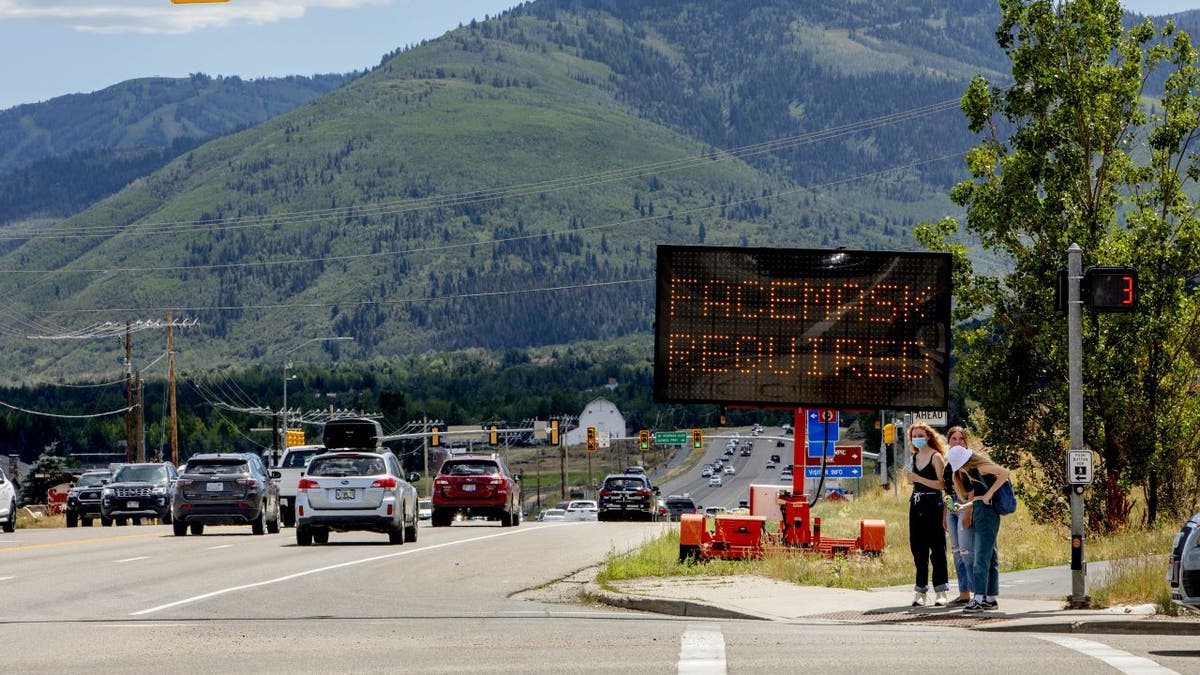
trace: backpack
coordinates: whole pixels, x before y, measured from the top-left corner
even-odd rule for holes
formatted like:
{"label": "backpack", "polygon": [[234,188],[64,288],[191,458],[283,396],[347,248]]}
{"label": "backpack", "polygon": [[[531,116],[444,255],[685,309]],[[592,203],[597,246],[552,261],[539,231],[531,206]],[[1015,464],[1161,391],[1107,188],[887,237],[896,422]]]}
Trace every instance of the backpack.
{"label": "backpack", "polygon": [[[1018,502],[1010,479],[1005,481],[998,490],[996,490],[991,501],[991,505],[999,515],[1008,515],[1014,513],[1017,508]],[[981,474],[978,470],[973,470],[979,483],[984,485],[990,490],[991,486],[994,482],[995,476]]]}

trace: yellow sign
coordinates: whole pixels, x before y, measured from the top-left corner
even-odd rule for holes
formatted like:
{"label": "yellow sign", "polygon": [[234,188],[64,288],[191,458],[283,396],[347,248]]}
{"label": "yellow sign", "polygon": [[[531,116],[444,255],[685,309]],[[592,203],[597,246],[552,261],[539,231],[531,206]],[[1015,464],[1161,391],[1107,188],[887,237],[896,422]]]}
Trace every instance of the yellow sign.
{"label": "yellow sign", "polygon": [[305,445],[305,435],[303,429],[288,429],[286,433],[286,444],[288,448],[296,446]]}

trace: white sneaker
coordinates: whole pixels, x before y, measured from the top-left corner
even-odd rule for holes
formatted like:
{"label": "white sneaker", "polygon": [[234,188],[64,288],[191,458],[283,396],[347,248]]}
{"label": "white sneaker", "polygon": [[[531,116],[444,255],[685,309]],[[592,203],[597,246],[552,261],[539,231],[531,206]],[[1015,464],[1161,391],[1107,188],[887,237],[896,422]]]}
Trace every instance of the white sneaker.
{"label": "white sneaker", "polygon": [[914,598],[912,604],[913,607],[922,606],[927,606],[927,596],[925,592],[915,592]]}
{"label": "white sneaker", "polygon": [[946,591],[938,591],[935,600],[934,605],[938,607],[943,607],[947,605],[947,595]]}

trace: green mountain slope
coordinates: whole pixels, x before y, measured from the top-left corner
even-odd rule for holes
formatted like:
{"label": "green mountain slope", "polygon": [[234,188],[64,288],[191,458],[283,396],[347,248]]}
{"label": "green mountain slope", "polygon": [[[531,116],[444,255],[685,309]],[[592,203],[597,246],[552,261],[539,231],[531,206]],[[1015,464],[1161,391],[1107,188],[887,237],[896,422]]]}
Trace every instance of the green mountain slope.
{"label": "green mountain slope", "polygon": [[[7,382],[112,373],[114,341],[25,339],[110,322],[192,315],[201,321],[179,341],[183,368],[277,361],[284,350],[314,336],[353,335],[356,342],[327,344],[344,358],[383,357],[471,347],[507,349],[645,334],[652,328],[654,247],[661,242],[804,247],[914,248],[907,230],[920,217],[939,217],[948,207],[943,193],[970,141],[952,105],[885,122],[882,117],[957,98],[969,74],[996,65],[989,50],[991,3],[942,1],[862,3],[838,12],[813,3],[709,0],[675,3],[541,0],[386,59],[379,68],[304,107],[199,147],[68,221],[0,227],[1,369]],[[791,138],[772,152],[727,154],[718,150]],[[139,333],[139,352],[159,353],[161,334]],[[856,122],[862,125],[821,140],[821,132]]]}
{"label": "green mountain slope", "polygon": [[0,176],[44,159],[97,150],[124,150],[169,147],[176,139],[213,137],[253,125],[275,115],[293,109],[344,84],[352,76],[339,74],[248,80],[237,78],[212,78],[200,73],[187,78],[146,78],[126,81],[92,93],[66,95],[42,102],[0,110]]}

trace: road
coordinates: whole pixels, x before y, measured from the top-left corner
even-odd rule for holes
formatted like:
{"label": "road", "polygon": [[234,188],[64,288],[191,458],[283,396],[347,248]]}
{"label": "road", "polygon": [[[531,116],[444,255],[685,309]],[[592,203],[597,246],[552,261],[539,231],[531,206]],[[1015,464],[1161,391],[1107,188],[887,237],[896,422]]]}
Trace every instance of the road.
{"label": "road", "polygon": [[[608,552],[627,550],[660,532],[666,523],[527,523],[516,529],[476,522],[436,529],[421,525],[419,541],[391,547],[375,534],[334,534],[329,546],[296,547],[289,529],[278,535],[252,536],[243,528],[209,528],[203,537],[173,537],[164,526],[27,530],[0,536],[0,662],[0,673],[60,673],[74,671],[137,673],[341,673],[401,671],[440,673],[588,673],[781,672],[794,669],[866,672],[930,672],[961,658],[980,665],[980,672],[1091,674],[1105,667],[1098,657],[1033,635],[976,633],[948,627],[830,625],[825,621],[787,623],[698,620],[653,615],[562,601],[564,579],[599,562]],[[1089,639],[1183,673],[1200,670],[1193,637],[1103,636]]]}
{"label": "road", "polygon": [[[740,500],[747,500],[751,484],[787,485],[791,482],[780,480],[780,474],[783,467],[793,462],[793,446],[792,437],[783,435],[781,428],[765,428],[761,437],[754,437],[749,428],[727,430],[720,434],[706,436],[702,458],[695,468],[676,478],[665,482],[660,489],[663,497],[673,494],[689,494],[699,506],[719,506],[731,509],[737,507]],[[722,487],[709,487],[709,479],[701,476],[702,467],[721,457],[728,440],[734,433],[738,434],[738,439],[742,441],[749,440],[753,443],[751,456],[743,458],[737,450],[727,463],[735,468],[735,475],[722,475],[723,483]],[[779,454],[781,460],[777,468],[769,470],[765,468],[771,454]],[[782,440],[783,446],[776,445]]]}

